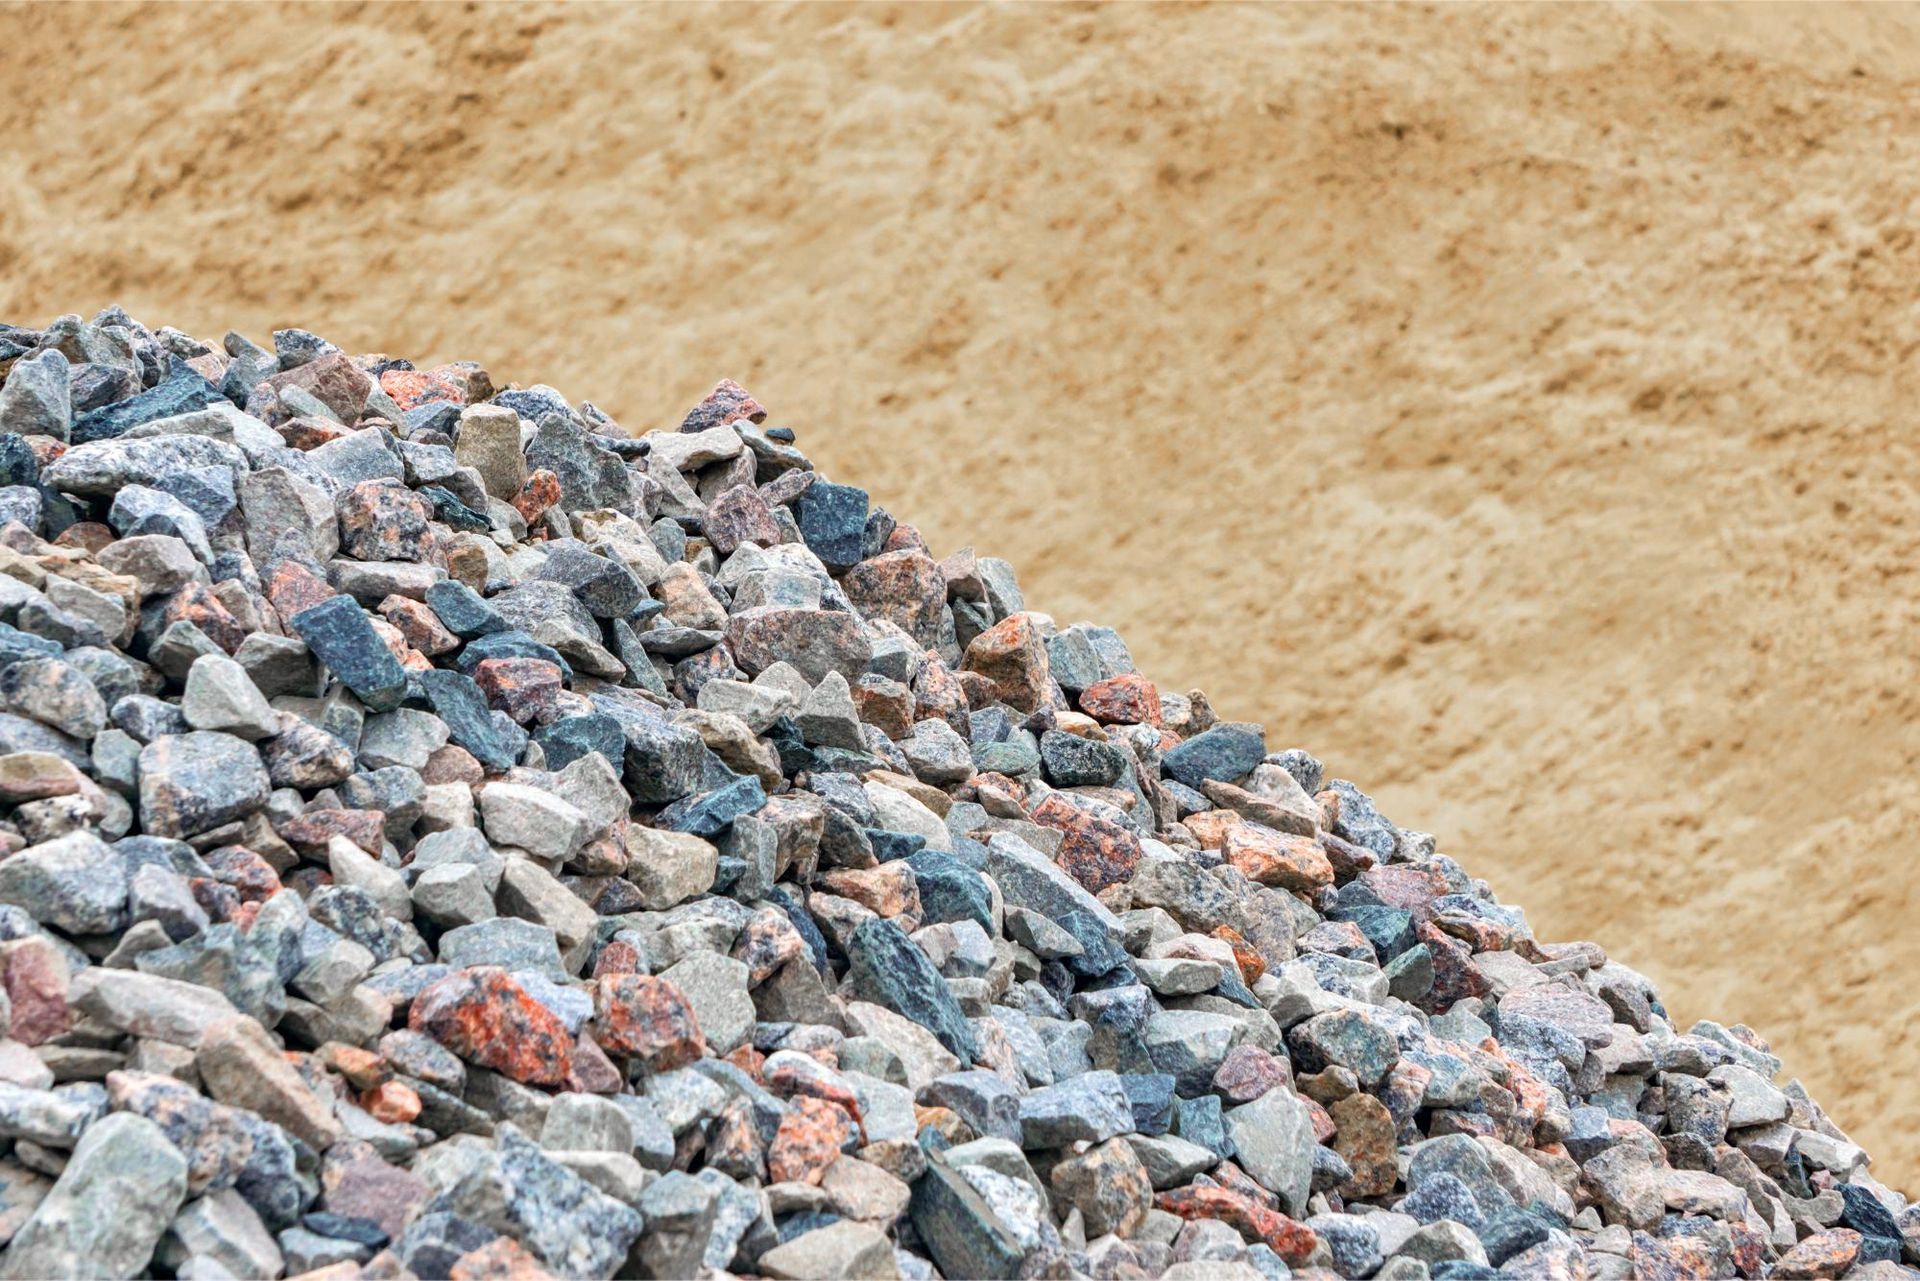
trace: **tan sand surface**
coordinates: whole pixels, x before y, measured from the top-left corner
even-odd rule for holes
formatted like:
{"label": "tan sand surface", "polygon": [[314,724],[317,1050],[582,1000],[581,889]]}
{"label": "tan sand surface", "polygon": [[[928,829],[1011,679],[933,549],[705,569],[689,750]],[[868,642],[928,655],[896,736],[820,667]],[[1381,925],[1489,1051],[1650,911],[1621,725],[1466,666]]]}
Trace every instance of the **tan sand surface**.
{"label": "tan sand surface", "polygon": [[1920,1186],[1920,791],[1916,621],[1920,621],[1920,9],[1571,7],[430,7],[224,8],[0,7],[0,317],[28,323],[109,303],[210,335],[299,323],[357,349],[486,360],[498,376],[553,383],[643,429],[671,422],[722,374],[744,380],[831,470],[919,524],[942,553],[965,541],[1018,563],[1034,607],[1120,626],[1147,670],[1314,751],[1526,907],[1542,937],[1589,937],[1660,981],[1677,1016],[1749,1021],[1875,1153],[1883,1178]]}

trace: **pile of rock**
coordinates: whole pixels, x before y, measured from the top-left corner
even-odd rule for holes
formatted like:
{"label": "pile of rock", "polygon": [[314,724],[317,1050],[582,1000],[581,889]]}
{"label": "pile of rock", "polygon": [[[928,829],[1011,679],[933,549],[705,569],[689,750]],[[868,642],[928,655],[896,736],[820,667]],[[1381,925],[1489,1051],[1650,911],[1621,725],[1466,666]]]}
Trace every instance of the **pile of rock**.
{"label": "pile of rock", "polygon": [[637,437],[548,387],[496,389],[483,368],[349,355],[303,330],[211,345],[110,311],[0,338],[0,1244],[0,1276],[761,1277],[1883,1277],[1920,1260],[1920,1220],[1744,1026],[1673,1027],[1648,983],[1589,943],[1540,944],[1517,911],[1314,759],[1141,676],[1113,631],[1028,612],[1008,565],[964,550],[941,559],[858,488],[826,482],[743,388],[724,382],[677,427]]}

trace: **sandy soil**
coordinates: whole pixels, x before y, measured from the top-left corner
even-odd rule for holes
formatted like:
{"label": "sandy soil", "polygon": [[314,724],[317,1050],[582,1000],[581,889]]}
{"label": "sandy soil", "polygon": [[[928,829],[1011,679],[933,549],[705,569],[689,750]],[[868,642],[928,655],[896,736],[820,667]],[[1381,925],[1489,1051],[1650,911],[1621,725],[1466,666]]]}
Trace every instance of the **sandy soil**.
{"label": "sandy soil", "polygon": [[1589,937],[1661,981],[1678,1015],[1749,1021],[1873,1151],[1884,1178],[1920,1185],[1920,1038],[1916,615],[1920,256],[1920,9],[1523,8],[425,8],[229,9],[0,8],[0,316],[28,323],[108,303],[211,335],[298,322],[360,349],[486,360],[499,376],[554,383],[643,429],[671,422],[721,374],[742,378],[837,476],[859,480],[946,550],[964,541],[1017,561],[1035,607],[1119,625],[1147,669],[1316,752],[1527,907],[1542,937]]}

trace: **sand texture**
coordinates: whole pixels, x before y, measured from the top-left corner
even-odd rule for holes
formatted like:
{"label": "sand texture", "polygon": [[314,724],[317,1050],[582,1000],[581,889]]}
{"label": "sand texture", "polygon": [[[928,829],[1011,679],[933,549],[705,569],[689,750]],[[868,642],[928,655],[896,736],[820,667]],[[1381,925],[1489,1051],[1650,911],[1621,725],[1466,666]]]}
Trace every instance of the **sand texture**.
{"label": "sand texture", "polygon": [[1677,1016],[1752,1023],[1900,1185],[1920,1185],[1919,683],[1915,679],[1919,594],[1920,10],[1523,8],[519,8],[447,5],[415,8],[0,7],[0,318],[31,324],[109,303],[210,336],[299,323],[356,350],[486,361],[496,376],[577,389],[637,431],[672,423],[723,374],[743,380],[833,476],[862,483],[945,553],[963,542],[1016,561],[1033,607],[1119,626],[1146,670],[1319,755],[1525,907],[1542,938],[1590,937],[1661,983]]}

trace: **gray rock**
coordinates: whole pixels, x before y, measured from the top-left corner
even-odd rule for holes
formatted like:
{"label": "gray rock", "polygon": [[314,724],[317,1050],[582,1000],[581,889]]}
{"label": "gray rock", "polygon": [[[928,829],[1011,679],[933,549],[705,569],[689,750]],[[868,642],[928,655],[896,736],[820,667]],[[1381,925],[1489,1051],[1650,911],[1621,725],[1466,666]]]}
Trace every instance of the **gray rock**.
{"label": "gray rock", "polygon": [[59,350],[50,348],[16,362],[0,388],[0,432],[49,436],[63,441],[68,438],[72,420],[69,362]]}
{"label": "gray rock", "polygon": [[193,730],[222,731],[250,741],[271,737],[280,733],[280,718],[240,662],[221,654],[208,654],[197,659],[189,670],[180,710]]}
{"label": "gray rock", "polygon": [[687,957],[662,971],[659,977],[677,986],[692,1006],[696,1020],[713,1054],[725,1055],[746,1041],[756,1019],[753,1001],[748,991],[748,967],[741,962],[709,951]]}
{"label": "gray rock", "polygon": [[1023,1147],[1034,1149],[1062,1148],[1079,1141],[1096,1143],[1135,1131],[1131,1101],[1120,1077],[1112,1071],[1092,1071],[1029,1093],[1019,1100],[1020,1141]]}
{"label": "gray rock", "polygon": [[129,1113],[116,1113],[94,1124],[82,1138],[56,1184],[12,1240],[0,1262],[0,1277],[29,1281],[38,1278],[130,1278],[142,1273],[187,1194],[188,1162],[152,1121]]}
{"label": "gray rock", "polygon": [[1316,1146],[1311,1117],[1305,1102],[1283,1087],[1267,1091],[1256,1101],[1226,1112],[1226,1131],[1236,1150],[1239,1163],[1257,1182],[1281,1198],[1283,1210],[1296,1217],[1305,1217],[1313,1170],[1313,1156]]}
{"label": "gray rock", "polygon": [[30,847],[0,861],[0,902],[18,906],[33,920],[71,934],[102,934],[120,927],[125,923],[129,873],[121,857],[90,832],[76,832]]}

